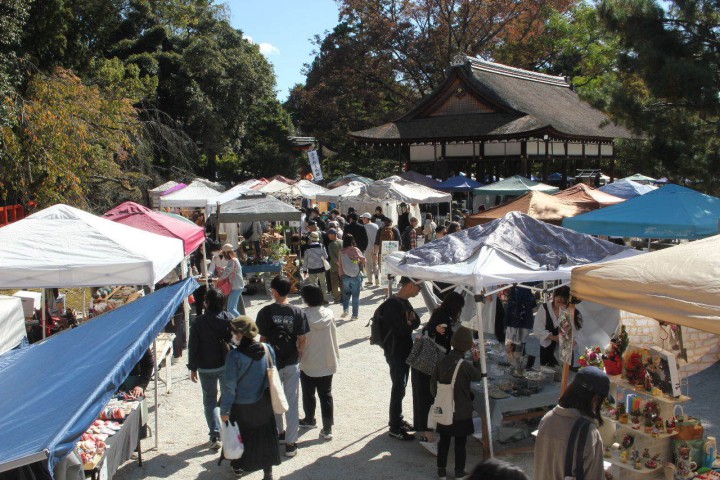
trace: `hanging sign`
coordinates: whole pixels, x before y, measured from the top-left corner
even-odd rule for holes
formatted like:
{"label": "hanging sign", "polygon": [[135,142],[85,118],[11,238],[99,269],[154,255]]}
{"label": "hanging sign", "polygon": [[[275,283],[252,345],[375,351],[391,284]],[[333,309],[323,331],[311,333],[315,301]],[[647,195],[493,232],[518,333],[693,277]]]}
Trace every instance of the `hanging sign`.
{"label": "hanging sign", "polygon": [[320,161],[318,154],[316,150],[312,150],[308,152],[308,155],[311,169],[313,174],[314,180],[323,180],[323,176]]}

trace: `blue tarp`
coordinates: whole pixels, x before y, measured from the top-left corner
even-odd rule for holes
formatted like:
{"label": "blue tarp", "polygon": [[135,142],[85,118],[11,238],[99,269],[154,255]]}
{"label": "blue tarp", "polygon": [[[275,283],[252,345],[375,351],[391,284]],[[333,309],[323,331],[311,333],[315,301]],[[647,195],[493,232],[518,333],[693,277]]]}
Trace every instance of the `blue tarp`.
{"label": "blue tarp", "polygon": [[433,185],[433,188],[444,191],[451,192],[462,192],[466,193],[471,192],[475,188],[483,187],[483,184],[463,175],[458,175],[448,179],[443,182]]}
{"label": "blue tarp", "polygon": [[718,220],[720,216],[720,199],[677,185],[668,185],[651,192],[619,204],[610,206],[571,218],[564,219],[563,226],[583,233],[624,237],[687,239],[696,239],[718,234]]}
{"label": "blue tarp", "polygon": [[0,357],[0,466],[17,461],[19,466],[47,449],[50,473],[58,462],[70,453],[81,436],[96,418],[185,298],[197,288],[198,284],[194,279],[187,279],[101,316],[78,327],[53,336],[46,341],[8,352]]}
{"label": "blue tarp", "polygon": [[645,185],[629,180],[620,180],[603,186],[599,188],[600,191],[624,199],[631,199],[645,194],[655,190],[656,187]]}

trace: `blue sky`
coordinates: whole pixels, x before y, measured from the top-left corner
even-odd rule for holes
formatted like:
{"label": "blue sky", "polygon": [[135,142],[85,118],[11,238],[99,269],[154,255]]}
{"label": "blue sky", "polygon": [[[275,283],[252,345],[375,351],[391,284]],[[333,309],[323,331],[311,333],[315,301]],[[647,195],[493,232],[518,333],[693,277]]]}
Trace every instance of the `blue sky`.
{"label": "blue sky", "polygon": [[317,34],[322,36],[324,32],[334,29],[338,19],[338,8],[335,0],[225,0],[230,12],[232,25],[241,30],[257,44],[266,57],[274,66],[277,79],[278,98],[282,101],[286,100],[289,89],[297,83],[304,83],[304,77],[301,72],[304,64],[312,62],[314,46],[311,42],[312,37]]}

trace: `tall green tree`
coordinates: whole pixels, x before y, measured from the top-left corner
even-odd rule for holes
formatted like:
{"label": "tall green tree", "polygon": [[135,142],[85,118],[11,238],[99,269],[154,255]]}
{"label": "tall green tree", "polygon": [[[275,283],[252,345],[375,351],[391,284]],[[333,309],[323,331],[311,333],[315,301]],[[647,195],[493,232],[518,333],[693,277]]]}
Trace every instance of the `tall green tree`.
{"label": "tall green tree", "polygon": [[10,115],[6,98],[11,97],[15,90],[17,83],[20,79],[18,73],[19,68],[17,56],[17,50],[21,41],[23,27],[27,19],[30,8],[30,0],[6,0],[0,6],[0,51],[0,126],[6,125],[10,120]]}

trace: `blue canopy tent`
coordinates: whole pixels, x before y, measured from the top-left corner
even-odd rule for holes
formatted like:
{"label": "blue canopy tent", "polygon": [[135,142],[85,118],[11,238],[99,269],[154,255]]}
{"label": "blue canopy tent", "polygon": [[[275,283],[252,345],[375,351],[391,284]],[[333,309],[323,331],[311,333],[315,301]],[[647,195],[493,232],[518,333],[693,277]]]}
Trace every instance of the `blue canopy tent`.
{"label": "blue canopy tent", "polygon": [[720,198],[710,196],[679,185],[669,185],[619,204],[610,206],[574,217],[564,219],[563,226],[586,234],[626,237],[684,239],[696,239],[718,234],[718,220],[720,216]]}
{"label": "blue canopy tent", "polygon": [[473,189],[478,188],[483,186],[483,184],[463,175],[457,175],[437,184],[433,185],[433,188],[444,191],[455,193],[470,193]]}
{"label": "blue canopy tent", "polygon": [[0,408],[0,473],[34,463],[47,461],[49,473],[66,456],[70,453],[81,436],[92,423],[152,343],[182,301],[199,286],[193,278],[178,283],[105,314],[74,329],[65,331],[44,341],[0,356]]}
{"label": "blue canopy tent", "polygon": [[599,188],[600,191],[624,199],[631,199],[648,193],[658,188],[648,185],[644,185],[630,180],[624,179],[611,183],[607,184]]}

